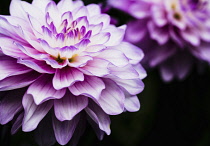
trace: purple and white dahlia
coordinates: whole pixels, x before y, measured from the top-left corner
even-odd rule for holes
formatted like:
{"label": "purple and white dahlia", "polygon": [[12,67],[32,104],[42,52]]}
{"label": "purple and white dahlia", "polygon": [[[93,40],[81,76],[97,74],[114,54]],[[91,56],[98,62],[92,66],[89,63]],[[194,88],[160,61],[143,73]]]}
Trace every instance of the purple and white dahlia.
{"label": "purple and white dahlia", "polygon": [[83,1],[62,0],[57,4],[50,0],[34,0],[32,4],[19,0],[12,0],[10,7],[10,16],[0,16],[0,120],[0,124],[5,124],[12,120],[13,126],[10,132],[14,133],[21,127],[24,132],[35,131],[39,137],[37,139],[41,140],[42,145],[50,145],[56,141],[62,145],[66,145],[75,134],[77,139],[84,128],[84,124],[87,119],[94,129],[101,140],[104,133],[110,135],[110,122],[109,115],[116,115],[126,111],[139,111],[140,104],[136,94],[140,93],[144,88],[142,80],[146,75],[145,71],[139,63],[143,57],[143,53],[139,48],[123,41],[126,26],[116,27],[110,24],[110,17],[106,14],[102,14],[99,6],[95,4],[84,6]]}
{"label": "purple and white dahlia", "polygon": [[109,4],[116,8],[124,11],[128,13],[136,19],[128,23],[128,27],[126,33],[126,40],[139,45],[143,49],[145,53],[145,57],[144,62],[146,66],[153,67],[159,67],[163,78],[165,81],[169,81],[173,79],[173,78],[182,79],[187,75],[192,67],[193,63],[197,63],[204,60],[210,62],[210,4],[209,0],[109,0]]}

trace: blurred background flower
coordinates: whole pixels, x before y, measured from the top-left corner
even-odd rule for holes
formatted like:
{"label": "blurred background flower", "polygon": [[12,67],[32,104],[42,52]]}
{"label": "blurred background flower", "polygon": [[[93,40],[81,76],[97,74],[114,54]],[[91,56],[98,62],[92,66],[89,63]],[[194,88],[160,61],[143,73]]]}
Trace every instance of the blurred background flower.
{"label": "blurred background flower", "polygon": [[160,69],[161,75],[164,81],[170,81],[175,78],[178,79],[182,79],[188,75],[193,65],[198,65],[200,69],[202,61],[210,62],[210,7],[209,9],[210,2],[207,0],[109,0],[109,5],[110,5],[127,13],[136,19],[129,21],[125,39],[130,42],[137,44],[144,50],[145,54],[144,65],[150,67],[157,67]]}

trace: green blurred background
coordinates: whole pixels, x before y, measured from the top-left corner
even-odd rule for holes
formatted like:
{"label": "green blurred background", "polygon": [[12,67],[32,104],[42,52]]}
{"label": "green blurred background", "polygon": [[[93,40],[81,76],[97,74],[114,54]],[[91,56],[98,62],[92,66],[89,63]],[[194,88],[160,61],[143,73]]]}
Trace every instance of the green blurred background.
{"label": "green blurred background", "polygon": [[[99,141],[91,127],[88,124],[84,134],[80,140],[78,146],[106,146],[110,145],[121,146],[145,146],[164,145],[173,146],[177,145],[194,146],[210,146],[210,73],[210,69],[207,64],[203,73],[198,74],[195,68],[186,79],[182,81],[174,81],[169,83],[165,83],[161,80],[157,70],[149,70],[147,78],[144,79],[145,86],[145,90],[138,96],[141,103],[141,107],[140,111],[133,113],[126,113],[116,116],[111,116],[111,122],[112,120],[111,128],[112,132],[110,136],[105,136],[103,140]],[[20,131],[12,137],[10,134],[11,123],[0,127],[0,145],[5,146],[31,146],[36,145],[33,138],[33,133],[24,133]],[[111,10],[109,13],[119,19],[119,23],[125,23],[130,18],[125,14],[116,10]],[[0,0],[0,14],[7,15],[9,14],[9,8],[10,0]],[[107,2],[104,0],[83,0],[85,4]],[[31,3],[31,0],[27,1]]]}

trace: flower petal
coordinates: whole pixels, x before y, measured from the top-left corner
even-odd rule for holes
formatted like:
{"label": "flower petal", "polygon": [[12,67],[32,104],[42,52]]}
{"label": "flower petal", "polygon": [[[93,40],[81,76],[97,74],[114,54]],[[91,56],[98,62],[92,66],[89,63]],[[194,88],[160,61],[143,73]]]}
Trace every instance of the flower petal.
{"label": "flower petal", "polygon": [[46,102],[40,105],[36,105],[34,102],[32,95],[26,94],[25,94],[23,98],[22,102],[24,109],[24,117],[22,126],[22,130],[25,132],[28,132],[33,130],[36,129],[36,128],[41,120],[42,120],[51,108],[53,104],[53,102],[51,101]]}
{"label": "flower petal", "polygon": [[82,95],[90,97],[94,99],[98,99],[100,96],[103,89],[105,89],[105,87],[104,83],[100,78],[92,76],[85,76],[85,77],[84,81],[78,82],[77,82],[73,85],[69,87],[69,89],[71,92],[73,94],[77,96],[80,95]]}
{"label": "flower petal", "polygon": [[31,71],[32,71],[31,69],[27,67],[20,64],[17,64],[17,60],[6,56],[1,56],[0,61],[0,71],[1,69],[0,76],[0,80],[5,79],[5,78],[10,76],[19,75],[30,72]]}
{"label": "flower petal", "polygon": [[75,96],[67,92],[63,98],[54,101],[54,109],[56,117],[60,121],[71,120],[81,111],[88,105],[88,101],[87,97],[83,96]]}
{"label": "flower petal", "polygon": [[110,48],[119,50],[124,53],[124,55],[128,58],[130,63],[132,64],[136,64],[140,62],[143,59],[144,55],[143,51],[139,48],[138,47],[126,42],[122,42],[121,44]]}
{"label": "flower petal", "polygon": [[123,92],[119,86],[113,81],[109,79],[105,79],[103,80],[104,82],[106,87],[102,92],[100,97],[97,101],[101,107],[107,114],[112,115],[116,115],[122,113],[124,110],[124,104],[125,96]]}
{"label": "flower petal", "polygon": [[135,112],[139,110],[140,108],[140,104],[139,100],[137,96],[129,96],[131,97],[126,97],[125,100],[125,107],[127,111],[131,112]]}
{"label": "flower petal", "polygon": [[63,88],[71,86],[73,84],[78,81],[82,81],[84,80],[84,76],[82,72],[75,68],[66,67],[68,68],[58,69],[57,69],[55,74],[53,78],[53,87],[58,90]]}
{"label": "flower petal", "polygon": [[130,62],[128,62],[128,58],[124,55],[124,53],[118,50],[114,49],[107,49],[103,51],[98,55],[95,57],[99,58],[104,59],[116,66],[117,66],[121,67],[126,65]]}
{"label": "flower petal", "polygon": [[52,82],[52,76],[48,75],[43,75],[38,79],[34,82],[34,83],[30,85],[27,91],[27,95],[28,94],[32,95],[33,98],[35,103],[38,105],[39,105],[44,102],[51,99],[59,99],[63,97],[66,91],[66,89],[64,89],[58,90],[54,89]]}
{"label": "flower petal", "polygon": [[64,121],[62,122],[58,120],[54,117],[53,120],[53,127],[56,139],[57,140],[59,144],[64,145],[66,145],[72,137],[79,121],[80,117],[81,116],[77,116],[75,117],[70,121]]}
{"label": "flower petal", "polygon": [[28,86],[29,85],[35,81],[35,80],[41,75],[35,72],[30,72],[28,73],[15,76],[8,77],[0,81],[0,91],[3,91],[16,89]]}
{"label": "flower petal", "polygon": [[109,73],[108,66],[109,62],[103,59],[98,58],[94,58],[94,59],[88,62],[84,67],[79,68],[77,68],[85,74],[89,75],[93,75],[101,77],[102,76],[108,75]]}
{"label": "flower petal", "polygon": [[87,108],[85,110],[86,112],[94,122],[98,124],[100,129],[106,132],[107,135],[110,135],[111,131],[110,128],[110,124],[111,122],[109,117],[96,103],[90,102],[89,103],[89,104]]}
{"label": "flower petal", "polygon": [[8,91],[4,93],[5,92],[0,92],[0,96],[1,100],[0,105],[0,124],[5,124],[12,120],[16,113],[17,113],[24,108],[22,106],[21,100],[26,90],[24,89],[18,89],[16,90]]}

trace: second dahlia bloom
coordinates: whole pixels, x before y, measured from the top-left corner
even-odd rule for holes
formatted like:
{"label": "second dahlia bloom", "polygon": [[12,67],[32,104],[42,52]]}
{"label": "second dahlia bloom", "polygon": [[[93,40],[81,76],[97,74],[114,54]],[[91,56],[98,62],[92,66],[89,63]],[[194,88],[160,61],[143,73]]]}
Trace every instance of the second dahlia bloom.
{"label": "second dahlia bloom", "polygon": [[207,0],[110,0],[109,4],[116,8],[124,11],[128,13],[136,19],[132,21],[128,25],[126,36],[126,40],[139,45],[143,49],[145,53],[145,58],[144,62],[147,66],[152,67],[159,67],[163,78],[165,81],[169,81],[174,78],[183,79],[187,75],[191,68],[193,64],[204,60],[210,62],[210,2]]}
{"label": "second dahlia bloom", "polygon": [[0,123],[5,124],[11,121],[13,122],[12,133],[14,134],[20,127],[25,133],[34,130],[41,145],[52,145],[56,139],[59,144],[63,145],[67,144],[70,140],[79,138],[84,129],[84,125],[87,118],[101,140],[104,133],[110,135],[110,122],[109,115],[116,115],[126,111],[136,111],[140,109],[140,104],[136,94],[140,93],[144,87],[142,80],[146,75],[145,71],[139,63],[143,56],[142,50],[130,44],[123,41],[125,26],[117,27],[110,24],[110,18],[107,14],[102,14],[99,6],[95,4],[84,6],[83,1],[62,0],[57,4],[50,0],[35,0],[30,4],[26,2],[18,0],[12,0],[10,7],[10,16],[0,16],[0,103]]}

